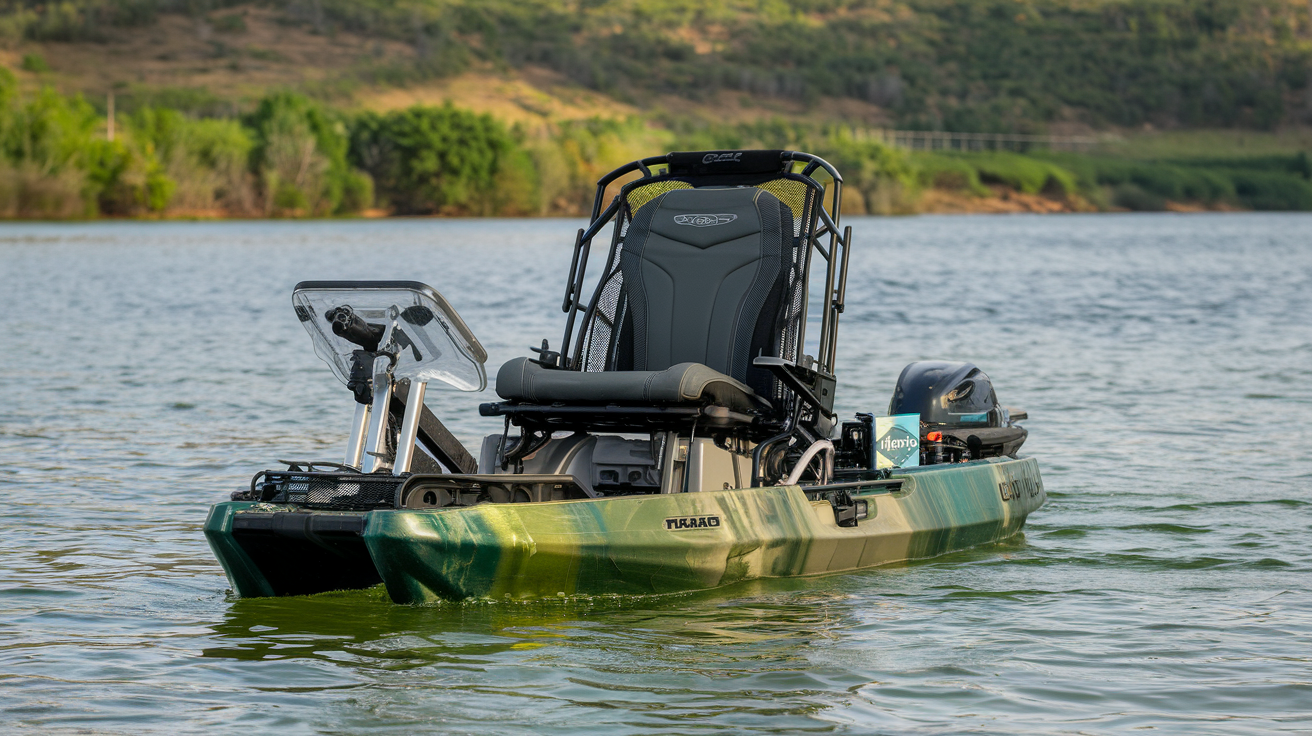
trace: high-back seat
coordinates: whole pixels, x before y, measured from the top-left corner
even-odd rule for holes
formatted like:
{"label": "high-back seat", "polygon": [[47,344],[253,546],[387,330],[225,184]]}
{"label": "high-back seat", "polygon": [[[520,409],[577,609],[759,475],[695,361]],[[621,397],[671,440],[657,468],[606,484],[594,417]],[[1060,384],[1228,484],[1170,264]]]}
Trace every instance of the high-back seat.
{"label": "high-back seat", "polygon": [[507,362],[498,373],[495,390],[505,400],[530,403],[649,404],[714,404],[745,412],[768,408],[774,380],[769,372],[751,365],[755,356],[776,356],[798,285],[797,250],[792,210],[767,190],[749,187],[677,189],[656,196],[635,211],[623,239],[617,272],[611,274],[620,284],[606,330],[592,335],[593,351],[606,351],[601,365],[585,371],[549,368],[524,357]]}

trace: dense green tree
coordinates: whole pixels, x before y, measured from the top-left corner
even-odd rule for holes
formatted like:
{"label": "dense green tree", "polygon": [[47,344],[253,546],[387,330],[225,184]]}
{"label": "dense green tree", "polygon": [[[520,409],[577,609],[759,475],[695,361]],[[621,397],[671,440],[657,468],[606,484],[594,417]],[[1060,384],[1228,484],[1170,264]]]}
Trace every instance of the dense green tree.
{"label": "dense green tree", "polygon": [[347,159],[349,144],[348,131],[344,120],[303,96],[291,93],[280,93],[263,98],[254,111],[242,121],[250,129],[253,140],[250,156],[252,170],[259,176],[266,214],[305,214],[324,215],[357,210],[367,205],[372,196],[372,184],[366,176],[352,168]]}
{"label": "dense green tree", "polygon": [[498,186],[511,184],[507,177],[529,165],[526,157],[506,128],[488,115],[480,115],[448,105],[440,107],[416,107],[384,114],[364,113],[354,121],[350,147],[353,162],[373,176],[379,197],[399,213],[418,214],[441,212],[491,214],[520,203],[498,201]]}

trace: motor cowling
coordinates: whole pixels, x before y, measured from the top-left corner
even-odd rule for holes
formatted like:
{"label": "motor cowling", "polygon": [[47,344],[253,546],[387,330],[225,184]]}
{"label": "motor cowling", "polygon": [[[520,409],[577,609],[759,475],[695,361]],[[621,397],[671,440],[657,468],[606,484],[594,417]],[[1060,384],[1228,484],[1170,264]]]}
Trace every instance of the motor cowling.
{"label": "motor cowling", "polygon": [[908,364],[899,376],[889,410],[890,414],[921,414],[921,422],[948,427],[997,427],[1006,425],[1006,412],[998,403],[991,381],[986,374],[973,364],[964,362],[923,361]]}
{"label": "motor cowling", "polygon": [[[923,361],[908,364],[899,375],[888,414],[919,414],[921,419],[921,436],[924,459],[927,463],[1012,455],[1016,453],[1027,436],[1026,429],[1014,425],[1011,411],[1001,405],[989,377],[975,365],[967,362]],[[941,460],[926,454],[942,450],[945,457]]]}

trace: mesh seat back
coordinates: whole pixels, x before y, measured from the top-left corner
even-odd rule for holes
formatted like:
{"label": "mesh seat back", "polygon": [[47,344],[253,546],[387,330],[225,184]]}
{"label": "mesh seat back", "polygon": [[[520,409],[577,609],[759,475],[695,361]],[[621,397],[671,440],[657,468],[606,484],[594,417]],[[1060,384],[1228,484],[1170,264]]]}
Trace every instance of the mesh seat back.
{"label": "mesh seat back", "polygon": [[754,186],[717,189],[670,188],[645,201],[631,214],[609,283],[602,288],[602,299],[614,305],[592,329],[589,343],[598,348],[598,327],[606,338],[604,364],[592,359],[586,370],[662,370],[682,362],[699,362],[745,383],[763,397],[774,398],[778,388],[769,372],[750,366],[757,355],[794,357],[804,266],[791,208],[768,190]]}

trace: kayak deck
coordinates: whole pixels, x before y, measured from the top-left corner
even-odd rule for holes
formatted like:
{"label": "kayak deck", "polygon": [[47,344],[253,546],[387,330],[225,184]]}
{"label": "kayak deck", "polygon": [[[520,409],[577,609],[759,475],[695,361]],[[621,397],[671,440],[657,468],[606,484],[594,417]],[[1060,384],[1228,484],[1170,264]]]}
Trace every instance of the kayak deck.
{"label": "kayak deck", "polygon": [[793,486],[526,504],[486,504],[454,510],[391,510],[370,512],[363,539],[393,601],[404,603],[481,598],[524,599],[581,595],[644,595],[713,588],[749,579],[824,574],[925,557],[1004,539],[1019,531],[1028,514],[1043,504],[1045,497],[1036,460],[991,459],[901,472],[902,486],[895,492],[878,483],[851,489],[852,498],[867,501],[866,518],[849,527],[839,526],[830,501],[809,499],[803,487]]}

